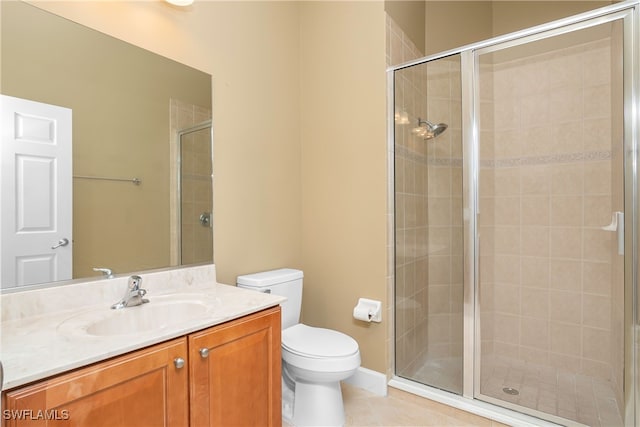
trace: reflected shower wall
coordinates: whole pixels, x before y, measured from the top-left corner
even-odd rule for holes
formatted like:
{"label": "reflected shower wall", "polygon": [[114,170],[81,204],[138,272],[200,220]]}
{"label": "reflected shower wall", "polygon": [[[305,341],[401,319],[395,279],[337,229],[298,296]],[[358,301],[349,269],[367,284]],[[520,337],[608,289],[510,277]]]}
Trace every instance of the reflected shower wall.
{"label": "reflected shower wall", "polygon": [[213,240],[212,207],[213,201],[211,159],[211,126],[210,122],[180,133],[180,251],[182,263],[192,264],[210,262],[213,258]]}
{"label": "reflected shower wall", "polygon": [[[211,262],[213,258],[213,209],[212,205],[213,191],[212,173],[211,168],[213,143],[212,139],[211,110],[207,109],[175,99],[170,99],[170,165],[171,173],[170,188],[171,202],[170,206],[171,232],[171,258],[172,264]],[[208,224],[201,223],[208,220]],[[204,164],[207,159],[209,164]]]}
{"label": "reflected shower wall", "polygon": [[[463,304],[462,159],[460,57],[456,55],[425,64],[398,71],[395,78],[395,165],[396,305],[395,309],[396,321],[396,372],[399,376],[457,393],[462,391],[462,311]],[[427,121],[435,124],[444,123],[449,127],[444,132],[433,138],[424,135]]]}

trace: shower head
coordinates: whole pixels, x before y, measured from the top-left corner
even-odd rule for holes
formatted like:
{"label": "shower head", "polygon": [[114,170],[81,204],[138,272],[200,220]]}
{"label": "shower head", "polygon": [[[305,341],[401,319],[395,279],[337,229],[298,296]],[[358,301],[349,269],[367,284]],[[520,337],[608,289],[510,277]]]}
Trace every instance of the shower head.
{"label": "shower head", "polygon": [[448,126],[447,124],[443,123],[434,124],[428,121],[426,121],[427,126],[429,130],[427,134],[425,139],[429,139],[434,138],[438,136],[446,130]]}
{"label": "shower head", "polygon": [[444,123],[435,124],[427,120],[423,120],[418,117],[418,127],[413,129],[413,133],[424,138],[426,140],[432,139],[438,136],[442,133],[447,129],[448,125]]}

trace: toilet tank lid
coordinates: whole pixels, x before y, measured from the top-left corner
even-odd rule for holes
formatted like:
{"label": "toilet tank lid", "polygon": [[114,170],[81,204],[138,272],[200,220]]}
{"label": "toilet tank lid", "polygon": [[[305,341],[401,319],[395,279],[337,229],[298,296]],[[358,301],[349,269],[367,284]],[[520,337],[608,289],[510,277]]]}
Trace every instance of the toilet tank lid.
{"label": "toilet tank lid", "polygon": [[300,270],[284,268],[275,270],[267,271],[252,274],[237,276],[237,284],[242,285],[259,288],[281,283],[287,282],[303,278],[303,272]]}

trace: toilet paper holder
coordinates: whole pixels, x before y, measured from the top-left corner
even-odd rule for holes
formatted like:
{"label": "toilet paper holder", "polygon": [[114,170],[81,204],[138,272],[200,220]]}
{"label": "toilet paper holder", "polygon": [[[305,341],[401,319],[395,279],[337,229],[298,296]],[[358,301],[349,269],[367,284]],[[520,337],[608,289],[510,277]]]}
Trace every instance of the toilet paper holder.
{"label": "toilet paper holder", "polygon": [[363,298],[359,298],[358,302],[353,311],[353,317],[358,320],[361,320],[367,322],[381,322],[382,318],[381,314],[382,310],[382,305],[380,301]]}

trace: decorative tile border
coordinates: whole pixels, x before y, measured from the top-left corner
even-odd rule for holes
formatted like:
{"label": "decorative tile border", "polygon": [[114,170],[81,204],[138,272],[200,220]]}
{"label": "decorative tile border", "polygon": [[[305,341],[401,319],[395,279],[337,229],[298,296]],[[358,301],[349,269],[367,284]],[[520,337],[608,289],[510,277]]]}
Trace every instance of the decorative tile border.
{"label": "decorative tile border", "polygon": [[502,159],[480,160],[480,168],[505,168],[521,166],[532,166],[563,163],[573,163],[587,161],[595,161],[610,160],[612,157],[612,151],[594,151],[590,152],[586,152],[551,155]]}
{"label": "decorative tile border", "polygon": [[[500,159],[480,160],[480,168],[491,169],[508,168],[522,166],[531,166],[566,163],[588,162],[610,160],[612,159],[612,151],[593,151],[589,152],[571,153],[564,154]],[[411,151],[402,145],[395,144],[395,154],[409,160],[439,167],[462,167],[464,161],[460,158],[430,158],[422,154]]]}
{"label": "decorative tile border", "polygon": [[427,164],[440,167],[454,167],[461,168],[463,165],[463,160],[460,158],[436,158],[434,159],[428,159]]}

